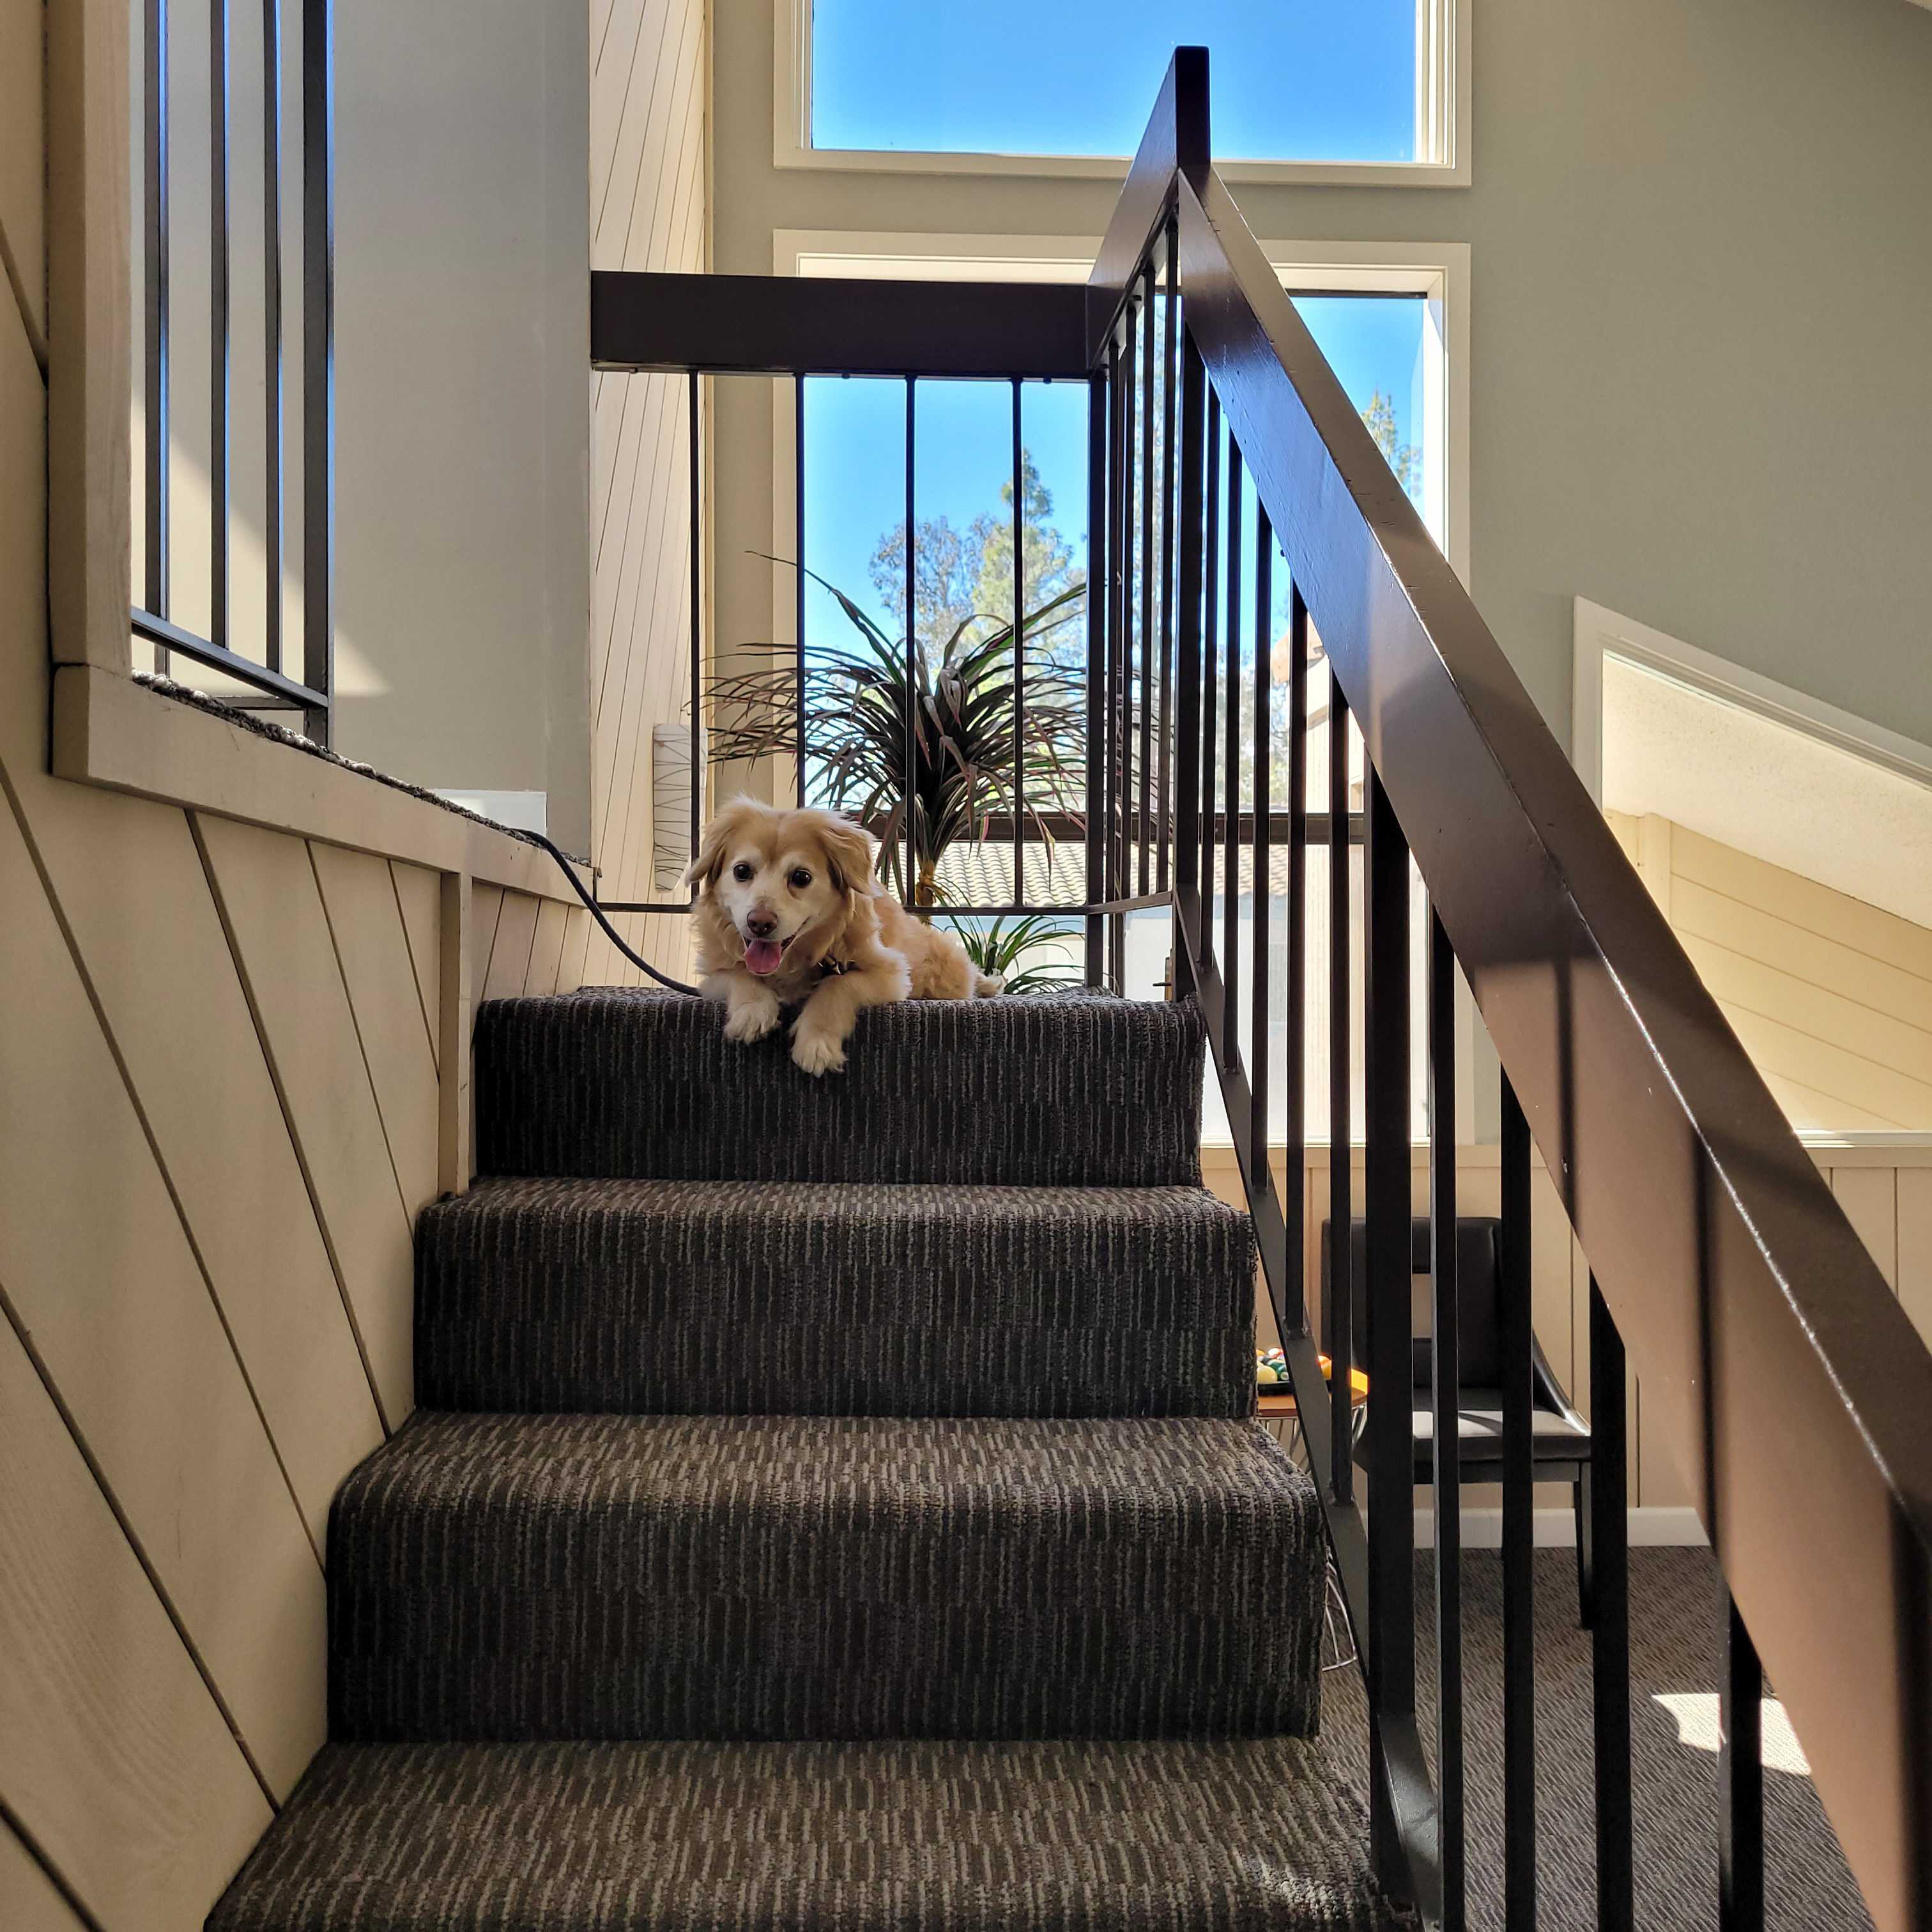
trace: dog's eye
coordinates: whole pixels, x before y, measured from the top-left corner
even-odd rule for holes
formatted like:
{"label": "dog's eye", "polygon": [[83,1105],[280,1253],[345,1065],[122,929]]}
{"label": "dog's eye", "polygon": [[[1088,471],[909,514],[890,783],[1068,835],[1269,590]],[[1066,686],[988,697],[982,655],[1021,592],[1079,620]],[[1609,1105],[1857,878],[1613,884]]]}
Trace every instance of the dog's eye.
{"label": "dog's eye", "polygon": [[740,882],[748,882],[754,877],[754,867],[748,862],[740,861],[734,866],[733,873],[734,878]]}
{"label": "dog's eye", "polygon": [[812,875],[809,870],[802,867],[794,868],[789,875],[788,883],[794,890],[802,891],[812,884]]}

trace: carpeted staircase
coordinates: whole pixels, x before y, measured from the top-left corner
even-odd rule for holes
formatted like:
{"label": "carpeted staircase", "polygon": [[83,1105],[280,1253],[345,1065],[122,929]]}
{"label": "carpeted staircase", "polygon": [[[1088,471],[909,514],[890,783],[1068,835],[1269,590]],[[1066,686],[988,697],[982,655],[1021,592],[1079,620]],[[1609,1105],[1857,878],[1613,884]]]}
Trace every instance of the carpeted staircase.
{"label": "carpeted staircase", "polygon": [[761,1928],[1061,1928],[1061,1932],[1378,1928],[1395,1922],[1370,1879],[1361,1812],[1316,1744],[1324,1541],[1314,1491],[1254,1421],[1251,1232],[1198,1186],[1202,1031],[1192,1009],[1079,995],[888,1007],[863,1015],[844,1076],[814,1082],[792,1067],[782,1035],[748,1048],[723,1042],[718,1009],[676,997],[602,992],[484,1006],[475,1039],[479,1182],[425,1211],[417,1232],[417,1415],[344,1484],[328,1538],[331,1742],[208,1922],[213,1932],[745,1932]]}

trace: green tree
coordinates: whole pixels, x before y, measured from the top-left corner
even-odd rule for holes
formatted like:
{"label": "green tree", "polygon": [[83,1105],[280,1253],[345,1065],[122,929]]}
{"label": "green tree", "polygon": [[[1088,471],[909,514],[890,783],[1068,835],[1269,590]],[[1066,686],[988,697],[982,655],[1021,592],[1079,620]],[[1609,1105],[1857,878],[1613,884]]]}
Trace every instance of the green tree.
{"label": "green tree", "polygon": [[[1010,622],[1013,603],[1013,484],[1010,478],[1000,486],[999,511],[981,512],[961,531],[943,516],[919,521],[915,552],[916,632],[922,643],[938,650],[964,624],[975,634]],[[1084,583],[1071,544],[1052,523],[1053,499],[1028,451],[1022,448],[1021,470],[1024,599],[1029,610],[1036,610]],[[869,561],[868,574],[886,610],[902,620],[906,594],[905,527],[902,522],[882,535]],[[1076,598],[1027,634],[1030,649],[1059,649],[1066,638],[1077,636],[1081,611]]]}
{"label": "green tree", "polygon": [[1406,494],[1414,497],[1421,485],[1420,453],[1414,446],[1400,442],[1392,400],[1378,388],[1373,391],[1369,404],[1360,412],[1363,421]]}

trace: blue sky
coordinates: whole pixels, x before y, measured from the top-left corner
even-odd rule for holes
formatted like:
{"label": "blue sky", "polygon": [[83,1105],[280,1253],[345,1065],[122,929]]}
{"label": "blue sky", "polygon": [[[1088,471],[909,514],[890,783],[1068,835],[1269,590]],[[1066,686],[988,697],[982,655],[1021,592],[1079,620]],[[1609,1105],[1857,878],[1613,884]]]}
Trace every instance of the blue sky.
{"label": "blue sky", "polygon": [[[872,610],[877,605],[867,567],[880,537],[904,520],[905,386],[896,380],[814,378],[806,382],[806,562]],[[998,510],[1000,488],[1011,478],[1011,389],[1006,382],[925,381],[915,385],[915,514],[920,520],[943,515],[962,530],[979,513]],[[1420,298],[1311,296],[1296,298],[1313,334],[1358,409],[1378,389],[1392,400],[1400,440],[1418,441],[1423,305]],[[1084,554],[1086,526],[1086,388],[1078,382],[1024,385],[1022,437],[1053,499],[1052,521]],[[807,597],[808,636],[837,638],[848,628],[829,596],[814,587]],[[902,614],[876,612],[891,635],[902,631]]]}
{"label": "blue sky", "polygon": [[1177,41],[1209,47],[1214,151],[1218,159],[1409,160],[1414,152],[1415,0],[813,0],[813,141],[817,146],[1124,155],[1134,152]]}

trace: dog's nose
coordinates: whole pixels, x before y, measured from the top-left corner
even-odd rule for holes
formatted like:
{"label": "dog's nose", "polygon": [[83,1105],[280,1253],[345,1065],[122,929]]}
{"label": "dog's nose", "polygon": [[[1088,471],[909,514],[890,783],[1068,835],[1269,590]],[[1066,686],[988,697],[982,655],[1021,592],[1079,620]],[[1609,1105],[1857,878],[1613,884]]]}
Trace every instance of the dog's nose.
{"label": "dog's nose", "polygon": [[761,939],[769,938],[775,931],[778,921],[775,914],[758,910],[748,915],[746,923],[748,930],[754,937]]}

